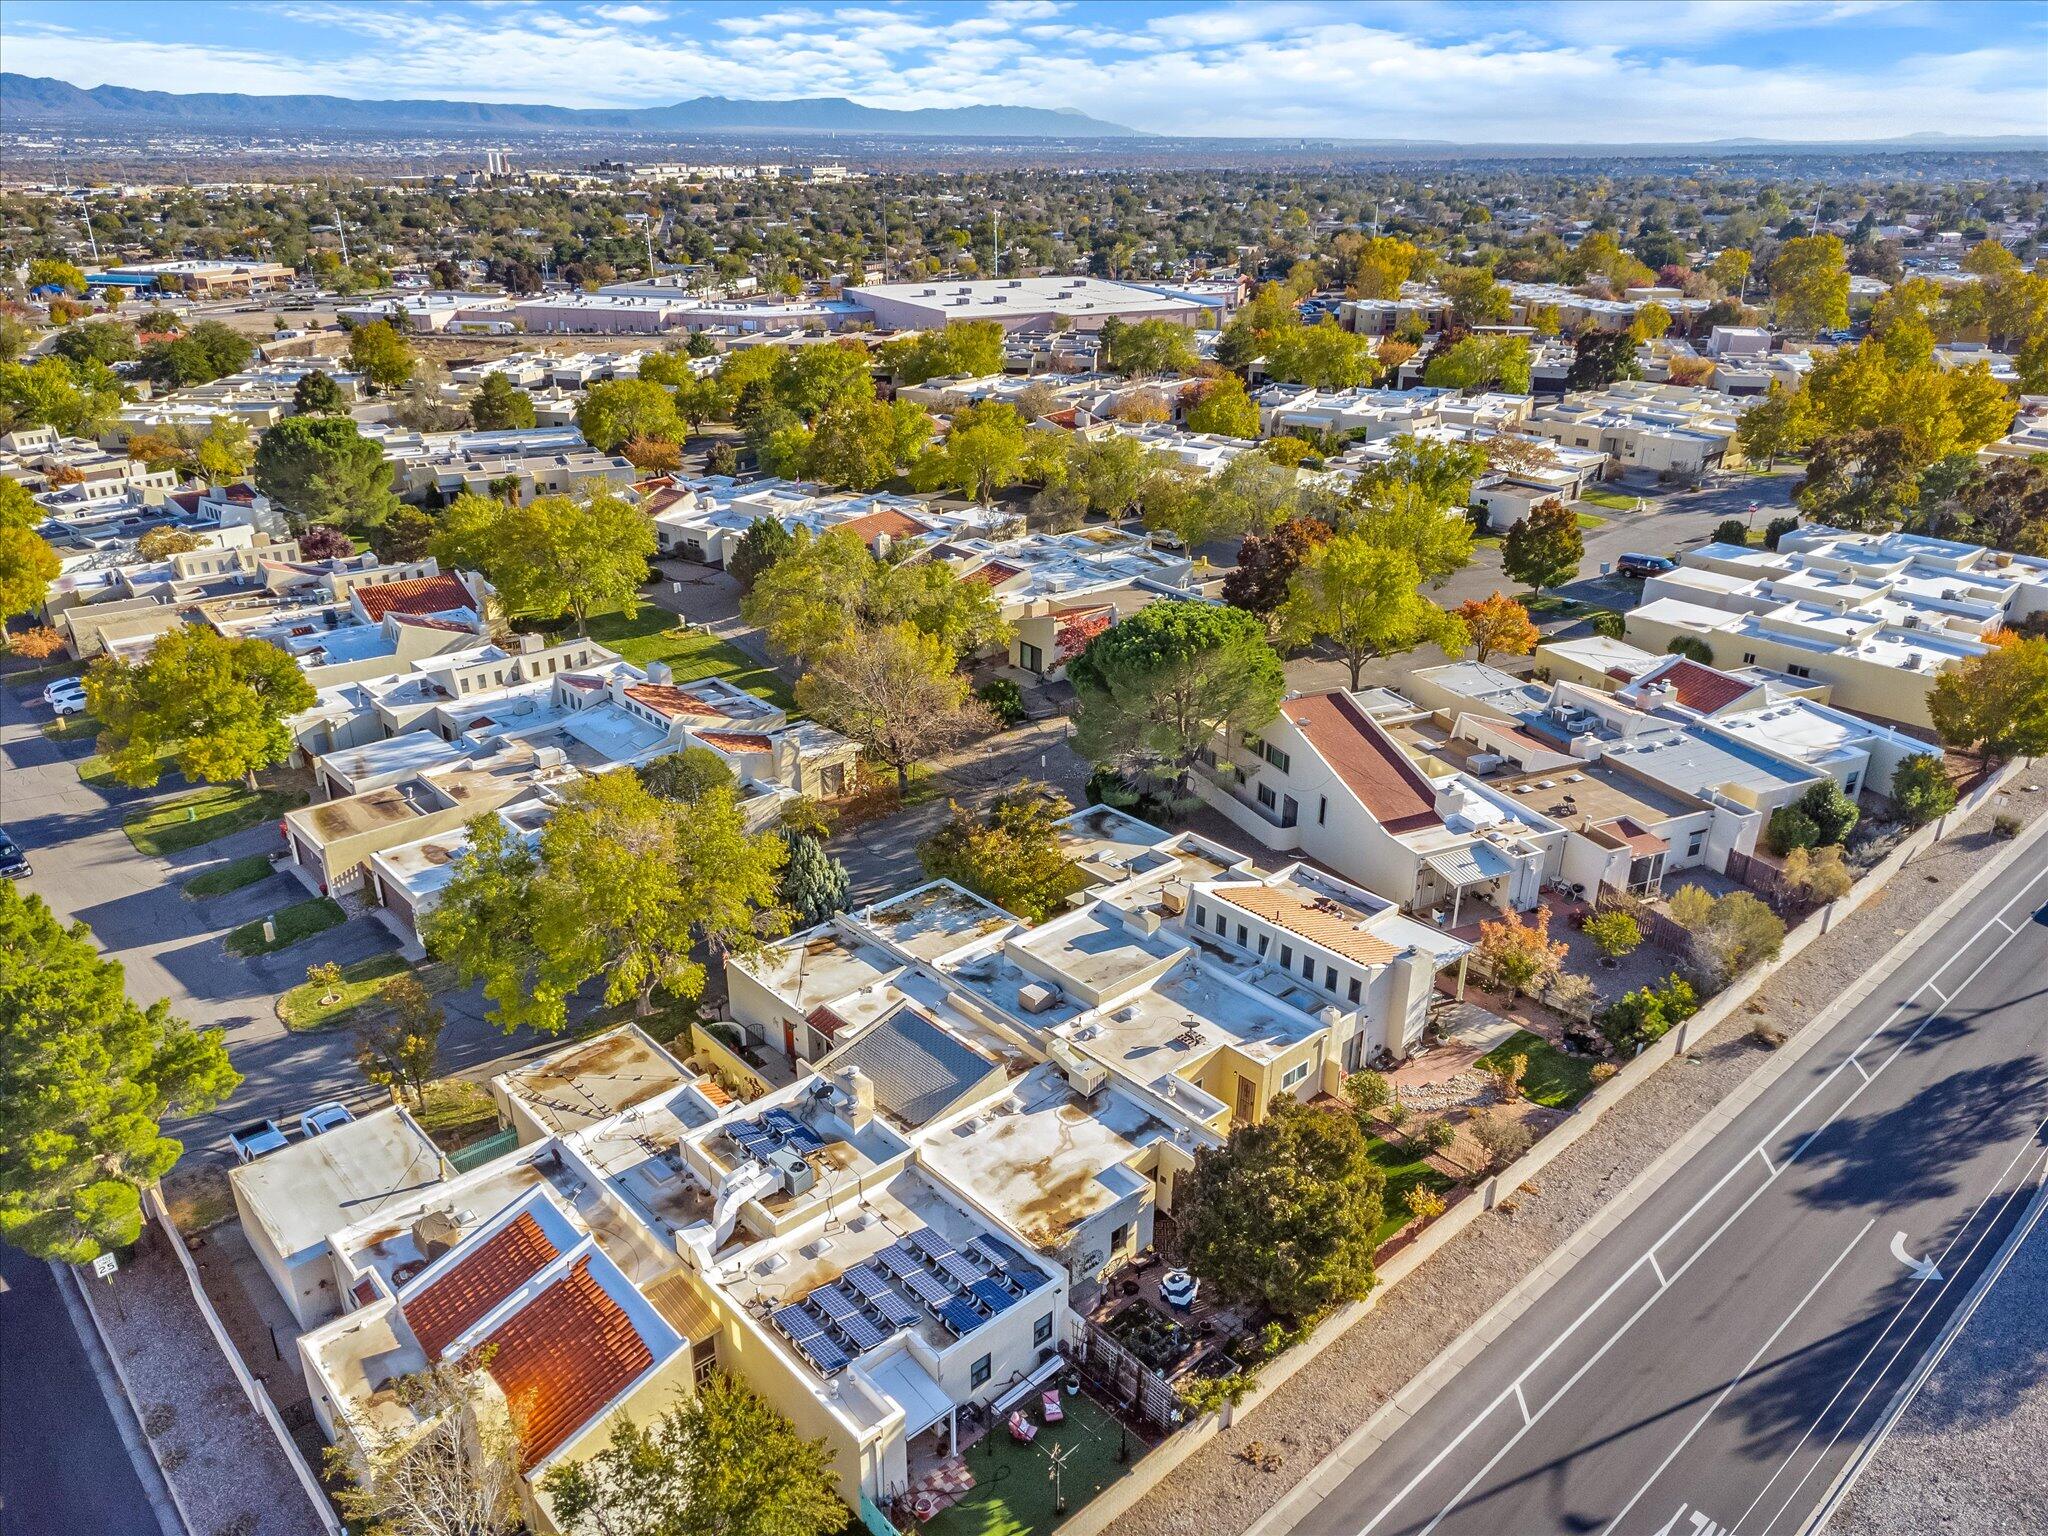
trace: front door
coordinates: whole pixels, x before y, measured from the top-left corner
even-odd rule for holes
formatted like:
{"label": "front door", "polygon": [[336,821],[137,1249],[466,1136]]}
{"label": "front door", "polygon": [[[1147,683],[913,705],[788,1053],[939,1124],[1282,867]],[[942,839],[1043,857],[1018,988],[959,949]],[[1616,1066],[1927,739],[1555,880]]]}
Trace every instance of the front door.
{"label": "front door", "polygon": [[1253,1119],[1256,1107],[1256,1086],[1253,1080],[1239,1076],[1237,1080],[1235,1116],[1239,1122],[1249,1124]]}

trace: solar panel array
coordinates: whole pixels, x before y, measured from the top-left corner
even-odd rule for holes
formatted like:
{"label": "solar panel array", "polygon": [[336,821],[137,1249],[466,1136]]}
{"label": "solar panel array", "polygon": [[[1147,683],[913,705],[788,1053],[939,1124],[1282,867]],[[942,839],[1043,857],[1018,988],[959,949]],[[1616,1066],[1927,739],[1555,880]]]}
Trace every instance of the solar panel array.
{"label": "solar panel array", "polygon": [[776,1150],[789,1146],[805,1156],[823,1150],[828,1144],[786,1109],[778,1108],[767,1111],[758,1121],[735,1120],[727,1124],[726,1131],[732,1141],[751,1157],[765,1161]]}
{"label": "solar panel array", "polygon": [[852,1266],[839,1277],[773,1314],[771,1323],[821,1374],[832,1376],[858,1355],[882,1345],[898,1330],[914,1326],[922,1315],[930,1315],[954,1338],[963,1338],[1050,1281],[1023,1257],[994,1237],[982,1234],[958,1250],[930,1228],[921,1228],[876,1253],[872,1260]]}

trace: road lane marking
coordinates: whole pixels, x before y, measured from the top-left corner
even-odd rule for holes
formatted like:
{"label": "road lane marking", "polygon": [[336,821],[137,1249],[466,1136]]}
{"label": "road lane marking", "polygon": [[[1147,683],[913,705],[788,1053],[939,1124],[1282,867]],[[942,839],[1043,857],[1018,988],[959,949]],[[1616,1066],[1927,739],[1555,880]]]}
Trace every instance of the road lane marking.
{"label": "road lane marking", "polygon": [[1603,1530],[1602,1536],[1613,1536],[1613,1532],[1711,1418],[1725,1400],[1745,1378],[1876,1223],[1877,1218],[1872,1215],[1769,1336],[1669,1452],[1654,1471]]}
{"label": "road lane marking", "polygon": [[1896,1232],[1890,1246],[1890,1251],[1897,1260],[1908,1268],[1917,1281],[1939,1281],[1943,1279],[1942,1273],[1933,1262],[1916,1257],[1907,1249],[1908,1233],[1902,1230]]}
{"label": "road lane marking", "polygon": [[1866,1084],[1873,1078],[1869,1070],[1865,1068],[1856,1056],[1852,1056],[1848,1059],[1850,1064],[1854,1066]]}
{"label": "road lane marking", "polygon": [[[1515,1432],[1419,1534],[1428,1536],[1508,1451],[1550,1410],[1662,1294],[1661,1290],[1626,1319],[1552,1397],[1541,1406],[1522,1430]],[[1504,1390],[1461,1428],[1356,1534],[1368,1536],[1456,1451],[1509,1396]],[[1649,1251],[1616,1276],[1592,1303],[1558,1333],[1517,1377],[1517,1386],[1543,1365],[1642,1268]],[[1738,1159],[1649,1246],[1654,1249],[1668,1239],[1726,1187],[1749,1159]],[[1764,1144],[1772,1140],[1834,1082],[1848,1061],[1846,1057],[1820,1079],[1778,1120],[1764,1138]],[[1674,1278],[1681,1277],[1775,1180],[1776,1170],[1684,1261]],[[1802,1140],[1788,1161],[1787,1167],[1860,1096],[1868,1082],[1859,1084],[1813,1133]],[[1858,1043],[1852,1057],[1871,1045],[1913,1007],[1917,991]],[[1871,1079],[1890,1065],[1934,1021],[1931,1013],[1884,1059]],[[1960,982],[1952,995],[1960,995],[2011,943],[2009,936]],[[2020,887],[1999,911],[2007,911],[2048,875],[2046,866]],[[1967,943],[1939,966],[1933,974],[1940,977],[1969,947]],[[1771,1165],[1761,1142],[1756,1150]],[[1970,937],[1980,936],[1988,925],[1981,925]]]}
{"label": "road lane marking", "polygon": [[1764,1146],[1760,1143],[1755,1150],[1756,1156],[1762,1161],[1767,1171],[1773,1179],[1777,1176],[1778,1170],[1772,1162]]}
{"label": "road lane marking", "polygon": [[1533,1422],[1521,1384],[1517,1383],[1514,1389],[1516,1399],[1522,1413],[1525,1427]]}
{"label": "road lane marking", "polygon": [[1667,1287],[1669,1283],[1664,1274],[1653,1249],[1646,1255],[1655,1274],[1660,1290]]}
{"label": "road lane marking", "polygon": [[[1790,1465],[1855,1379],[1907,1312],[1920,1297],[1926,1281],[1916,1281],[1913,1290],[1901,1304],[1885,1327],[1847,1374],[1840,1385],[1777,1469],[1730,1529],[1738,1531]],[[1971,1228],[2025,1152],[2037,1141],[2043,1129],[2048,1129],[2048,1119],[2044,1119],[2028,1137],[2023,1140],[2012,1158],[1939,1256],[1941,1260],[1946,1260],[1954,1247]],[[1998,1221],[1996,1217],[1972,1243],[1970,1249],[1936,1288],[1934,1302],[1922,1316],[1921,1322],[1934,1311],[1939,1302],[1941,1293],[1966,1266],[1985,1236]],[[1893,1359],[1880,1369],[1876,1379],[1817,1458],[1813,1466],[1819,1465],[1847,1425],[1854,1417],[1898,1357],[1896,1351]],[[2027,1173],[2006,1197],[2006,1203],[2039,1174],[2044,1162],[2048,1162],[2048,1151],[2039,1153]],[[1763,1530],[1767,1532],[1774,1526],[1814,1468],[1810,1467]],[[1899,1346],[1901,1352],[1921,1325],[1917,1321]],[[2005,1208],[2001,1205],[2000,1216]]]}

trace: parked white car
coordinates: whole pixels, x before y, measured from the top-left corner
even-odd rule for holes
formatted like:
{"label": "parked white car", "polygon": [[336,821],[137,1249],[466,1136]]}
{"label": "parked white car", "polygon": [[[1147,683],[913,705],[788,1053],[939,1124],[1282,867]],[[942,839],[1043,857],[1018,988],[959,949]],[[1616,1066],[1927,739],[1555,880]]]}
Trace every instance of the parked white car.
{"label": "parked white car", "polygon": [[299,1116],[299,1126],[304,1137],[310,1138],[352,1121],[354,1117],[349,1109],[339,1101],[328,1101],[311,1107]]}

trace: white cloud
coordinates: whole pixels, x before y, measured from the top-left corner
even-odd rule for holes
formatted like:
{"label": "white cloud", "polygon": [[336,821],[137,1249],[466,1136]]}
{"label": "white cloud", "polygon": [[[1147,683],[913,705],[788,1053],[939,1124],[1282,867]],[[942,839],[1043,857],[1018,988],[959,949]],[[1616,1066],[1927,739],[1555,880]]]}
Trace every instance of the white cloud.
{"label": "white cloud", "polygon": [[[1923,23],[1923,8],[1874,0],[1441,8],[1414,4],[1184,4],[1164,15],[1038,0],[991,4],[793,5],[714,16],[656,4],[369,6],[290,0],[267,8],[261,48],[95,34],[79,22],[10,24],[6,34],[8,68],[78,81],[187,91],[453,97],[580,106],[649,106],[701,94],[786,97],[843,94],[879,107],[1002,103],[1063,107],[1162,133],[1591,143],[1757,136],[1861,138],[1918,131],[2041,132],[2039,61],[2018,26],[1995,47],[1939,49],[1940,32],[1914,37],[1922,55],[1841,62],[1815,37],[1802,54],[1783,46],[1793,31]],[[1745,48],[1715,45],[1738,33],[1780,33],[1769,62],[1748,62]],[[284,57],[300,28],[319,56]]]}

